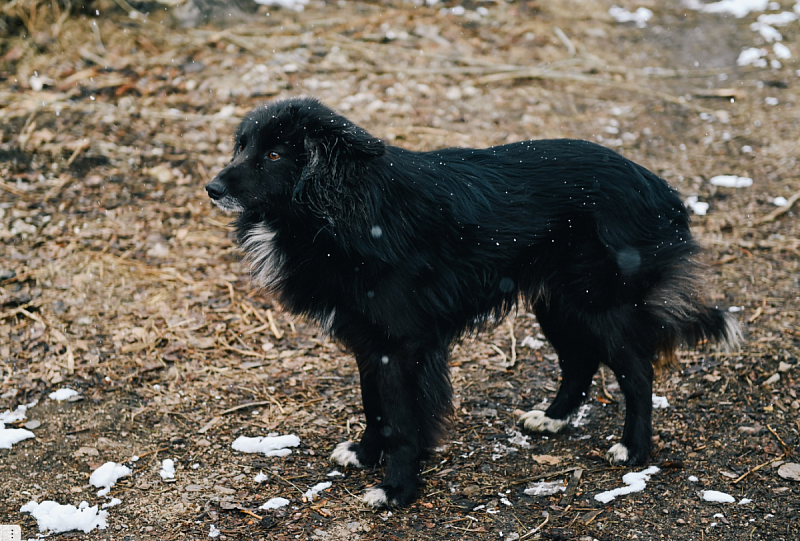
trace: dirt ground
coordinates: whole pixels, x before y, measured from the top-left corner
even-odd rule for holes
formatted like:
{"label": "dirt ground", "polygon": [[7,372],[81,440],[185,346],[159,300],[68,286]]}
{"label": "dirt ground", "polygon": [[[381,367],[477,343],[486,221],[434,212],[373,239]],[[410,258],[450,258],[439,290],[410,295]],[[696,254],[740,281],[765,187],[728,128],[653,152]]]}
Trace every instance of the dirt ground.
{"label": "dirt ground", "polygon": [[[186,28],[175,22],[173,8],[157,3],[95,0],[63,12],[64,2],[23,0],[5,3],[0,39],[0,411],[39,400],[13,428],[29,427],[36,436],[0,451],[0,523],[21,524],[25,538],[36,536],[36,521],[19,510],[29,500],[103,504],[88,475],[108,460],[133,468],[109,493],[123,502],[108,509],[108,529],[61,534],[82,539],[206,539],[214,525],[222,539],[541,539],[800,540],[800,483],[779,474],[781,464],[798,462],[800,258],[800,159],[800,75],[796,61],[776,58],[773,47],[750,28],[758,12],[741,18],[698,12],[677,1],[620,1],[630,12],[643,5],[654,13],[644,27],[613,21],[610,0],[446,3],[428,7],[406,2],[310,2],[303,11],[263,6],[245,18]],[[357,438],[363,426],[355,360],[315,328],[281,311],[268,294],[251,286],[224,215],[210,206],[203,187],[230,157],[232,131],[245,111],[266,99],[313,94],[390,143],[420,150],[446,146],[485,146],[532,138],[569,137],[600,141],[660,174],[685,195],[709,203],[708,214],[694,216],[694,230],[711,261],[708,297],[736,309],[747,337],[740,351],[682,351],[679,368],[659,375],[655,389],[671,406],[655,410],[653,464],[660,468],[643,490],[601,505],[593,496],[619,486],[628,468],[608,467],[602,455],[621,435],[624,405],[613,377],[598,375],[582,419],[557,436],[521,438],[514,432],[517,415],[553,397],[559,379],[551,346],[537,344],[536,319],[522,311],[493,331],[466,340],[452,351],[452,372],[458,410],[447,443],[426,464],[424,495],[410,509],[376,511],[363,506],[358,495],[381,478],[381,472],[337,469],[327,458],[338,441]],[[296,433],[302,442],[288,457],[272,458],[232,450],[234,438]],[[764,47],[767,67],[737,66],[738,53],[746,47]],[[800,56],[800,21],[778,27],[794,59]],[[752,187],[727,188],[710,185],[709,178],[723,173],[751,177]],[[566,492],[530,497],[523,491],[539,480],[564,482]],[[728,492],[738,503],[711,503],[700,498],[703,490]],[[46,395],[64,386],[81,392],[71,401],[51,401]],[[176,478],[162,480],[158,472],[166,457],[176,463]],[[309,502],[302,493],[323,480],[333,485]],[[277,495],[292,502],[281,510],[258,509]]]}

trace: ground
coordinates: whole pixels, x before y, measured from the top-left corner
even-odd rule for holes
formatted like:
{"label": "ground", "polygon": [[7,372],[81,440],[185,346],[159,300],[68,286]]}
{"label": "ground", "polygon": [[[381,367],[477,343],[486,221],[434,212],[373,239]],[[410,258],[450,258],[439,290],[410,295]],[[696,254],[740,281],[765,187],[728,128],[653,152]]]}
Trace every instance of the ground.
{"label": "ground", "polygon": [[[13,428],[29,427],[36,435],[0,452],[0,523],[21,524],[25,538],[36,535],[36,522],[19,508],[30,500],[101,504],[88,475],[106,461],[126,463],[134,470],[110,490],[122,503],[108,510],[108,529],[63,534],[83,539],[204,539],[215,526],[226,539],[548,539],[791,540],[800,538],[800,483],[779,474],[781,464],[798,462],[799,273],[800,103],[798,68],[800,21],[777,27],[793,58],[785,59],[750,26],[758,17],[704,13],[676,1],[619,2],[631,12],[643,5],[654,13],[643,25],[616,22],[609,14],[611,0],[441,3],[431,7],[404,2],[310,2],[303,11],[263,6],[245,19],[184,28],[166,4],[100,0],[64,11],[65,3],[26,0],[6,3],[0,22],[0,411],[39,400]],[[531,138],[572,137],[604,143],[660,174],[683,194],[709,204],[707,215],[693,216],[693,229],[710,262],[707,297],[734,310],[746,333],[742,349],[682,351],[678,367],[660,373],[654,388],[670,407],[655,410],[652,464],[658,467],[644,490],[601,504],[594,495],[621,486],[624,473],[643,470],[608,466],[603,454],[621,435],[624,405],[611,373],[598,374],[582,418],[559,435],[515,435],[517,416],[553,397],[559,377],[551,346],[537,344],[537,322],[523,310],[488,333],[469,338],[454,348],[451,362],[457,405],[448,439],[425,465],[426,486],[418,502],[407,509],[372,511],[358,499],[382,472],[338,469],[327,458],[338,442],[357,437],[363,426],[354,359],[314,327],[283,312],[268,293],[252,286],[224,215],[210,205],[203,187],[230,157],[232,131],[246,110],[267,99],[312,94],[387,141],[413,149],[490,145]],[[298,434],[301,444],[283,459],[232,450],[237,436]],[[562,482],[567,492],[531,497],[523,491],[539,480]],[[723,173],[753,178],[752,187],[714,187],[708,180]],[[741,49],[764,48],[766,66],[737,66]],[[736,504],[705,502],[701,490],[718,490],[734,496]],[[65,386],[81,393],[70,401],[53,401],[47,395]],[[157,473],[166,457],[176,461],[176,478],[164,480]],[[261,510],[258,506],[278,495],[292,502],[281,510]],[[306,489],[325,480],[333,484],[310,502],[303,499]],[[794,2],[781,0],[782,11],[792,11]]]}

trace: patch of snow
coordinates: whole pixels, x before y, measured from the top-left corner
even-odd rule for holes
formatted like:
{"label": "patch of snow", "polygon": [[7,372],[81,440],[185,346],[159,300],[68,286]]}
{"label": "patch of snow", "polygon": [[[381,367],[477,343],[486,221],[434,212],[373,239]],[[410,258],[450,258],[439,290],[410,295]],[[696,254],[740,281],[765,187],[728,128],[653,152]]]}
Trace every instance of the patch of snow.
{"label": "patch of snow", "polygon": [[159,473],[162,479],[171,479],[175,477],[175,467],[173,459],[165,459],[162,463],[162,467]]}
{"label": "patch of snow", "polygon": [[235,114],[235,107],[232,105],[224,105],[214,116],[218,118],[232,118]]}
{"label": "patch of snow", "polygon": [[711,502],[726,503],[733,503],[737,500],[730,495],[726,493],[721,492],[712,490],[701,491],[701,496],[703,500]]}
{"label": "patch of snow", "polygon": [[755,32],[758,32],[764,40],[770,43],[774,42],[778,42],[782,41],[783,37],[779,31],[771,25],[760,22],[755,22],[750,25],[750,29]]}
{"label": "patch of snow", "polygon": [[689,6],[693,9],[698,9],[698,4],[700,10],[707,13],[714,13],[731,14],[738,18],[744,17],[754,11],[763,11],[767,9],[770,0],[723,0],[705,5],[693,1]]}
{"label": "patch of snow", "polygon": [[547,482],[545,481],[540,481],[533,484],[523,491],[525,494],[531,496],[547,496],[566,491],[566,486],[560,481]]}
{"label": "patch of snow", "polygon": [[788,200],[784,197],[780,196],[773,199],[773,204],[780,207],[781,206],[785,206],[788,204]]}
{"label": "patch of snow", "polygon": [[212,538],[216,538],[220,536],[221,532],[222,531],[215,527],[215,525],[211,524],[210,526],[210,530],[208,536]]}
{"label": "patch of snow", "polygon": [[652,400],[653,408],[657,409],[660,408],[668,408],[669,404],[666,397],[660,397],[654,394],[653,393]]}
{"label": "patch of snow", "polygon": [[738,505],[743,505],[748,504],[752,502],[752,500],[747,498],[742,498],[738,503]]}
{"label": "patch of snow", "polygon": [[281,497],[277,497],[269,500],[259,507],[259,509],[264,510],[272,510],[281,508],[287,506],[290,502],[289,500]]}
{"label": "patch of snow", "polygon": [[751,186],[753,183],[752,179],[747,177],[742,177],[734,175],[719,175],[711,178],[710,182],[713,186],[732,188],[742,188]]}
{"label": "patch of snow", "polygon": [[250,437],[240,436],[233,442],[232,447],[235,450],[248,453],[261,453],[268,457],[282,457],[291,454],[291,450],[287,447],[297,447],[300,443],[299,437],[295,435],[276,436],[270,435],[261,437]]}
{"label": "patch of snow", "polygon": [[530,336],[526,336],[521,342],[521,346],[525,346],[535,350],[542,348],[545,344],[545,342],[541,340],[534,338]]}
{"label": "patch of snow", "polygon": [[790,59],[792,56],[791,50],[785,45],[781,43],[775,43],[773,46],[773,51],[776,57],[780,59]]}
{"label": "patch of snow", "polygon": [[124,465],[113,462],[107,462],[95,470],[91,475],[89,481],[90,484],[101,489],[97,494],[99,496],[106,496],[119,478],[130,475],[133,471]]}
{"label": "patch of snow", "polygon": [[334,470],[330,472],[326,475],[329,477],[344,476],[344,474],[343,474],[337,470]]}
{"label": "patch of snow", "polygon": [[493,448],[494,454],[490,455],[493,461],[497,460],[505,456],[510,453],[514,452],[518,452],[518,448],[510,447],[498,442],[494,442]]}
{"label": "patch of snow", "polygon": [[752,47],[741,50],[736,62],[738,66],[742,67],[750,65],[757,67],[767,67],[767,62],[764,57],[767,55],[767,50],[763,48],[756,48]]}
{"label": "patch of snow", "polygon": [[645,27],[647,22],[653,17],[653,12],[646,8],[640,7],[634,12],[630,12],[625,9],[615,5],[614,5],[609,9],[609,13],[618,23],[634,22],[637,27],[641,28]]}
{"label": "patch of snow", "polygon": [[122,501],[122,500],[118,498],[112,498],[110,502],[104,503],[100,508],[104,509],[118,505],[123,502]]}
{"label": "patch of snow", "polygon": [[254,477],[254,482],[259,483],[269,480],[269,476],[263,473],[264,472],[260,472]]}
{"label": "patch of snow", "polygon": [[622,487],[595,495],[595,499],[603,503],[607,503],[620,495],[643,491],[646,487],[646,483],[650,478],[650,476],[660,471],[657,466],[652,466],[640,472],[632,472],[624,475],[622,479],[626,486]]}
{"label": "patch of snow", "polygon": [[103,529],[107,528],[107,511],[99,511],[97,506],[89,507],[88,503],[84,501],[77,507],[70,505],[61,505],[54,501],[47,500],[40,503],[31,501],[20,508],[20,512],[29,513],[35,518],[40,532],[59,533],[78,530],[88,533],[96,528]]}
{"label": "patch of snow", "polygon": [[79,394],[78,392],[72,389],[66,388],[62,388],[49,394],[48,396],[51,400],[62,401],[66,400],[70,398]]}
{"label": "patch of snow", "polygon": [[531,437],[524,435],[520,432],[516,430],[511,430],[511,436],[508,441],[510,443],[515,445],[519,445],[521,447],[526,448],[530,447],[530,443],[528,441]]}
{"label": "patch of snow", "polygon": [[27,410],[31,408],[37,404],[39,400],[34,400],[34,401],[26,405],[19,404],[14,411],[7,410],[4,412],[0,413],[0,423],[10,423],[20,421],[26,418],[26,414]]}
{"label": "patch of snow", "polygon": [[709,207],[709,203],[705,202],[699,202],[697,196],[689,196],[686,201],[686,205],[692,210],[694,214],[699,216],[706,215]]}
{"label": "patch of snow", "polygon": [[778,105],[779,102],[777,98],[773,97],[766,97],[764,101],[766,105],[774,106]]}
{"label": "patch of snow", "polygon": [[6,429],[3,423],[0,422],[0,449],[11,449],[13,445],[27,439],[36,437],[34,433],[25,429]]}
{"label": "patch of snow", "polygon": [[765,14],[759,15],[757,21],[761,23],[776,26],[785,26],[797,20],[799,16],[794,13],[785,11],[777,14]]}
{"label": "patch of snow", "polygon": [[453,14],[453,15],[462,16],[466,13],[466,9],[462,6],[456,6],[452,8],[443,8],[438,12],[442,15]]}
{"label": "patch of snow", "polygon": [[573,427],[580,427],[585,425],[588,418],[588,414],[591,409],[591,404],[583,404],[578,410],[574,418],[571,423]]}
{"label": "patch of snow", "polygon": [[308,490],[303,495],[307,500],[309,502],[313,501],[314,497],[320,492],[332,486],[332,482],[323,482],[315,485]]}
{"label": "patch of snow", "polygon": [[700,480],[696,477],[697,476],[692,475],[688,477],[688,481],[692,482],[696,482]]}
{"label": "patch of snow", "polygon": [[309,0],[255,0],[256,3],[260,5],[271,6],[278,6],[300,12],[304,10],[306,5],[309,3]]}

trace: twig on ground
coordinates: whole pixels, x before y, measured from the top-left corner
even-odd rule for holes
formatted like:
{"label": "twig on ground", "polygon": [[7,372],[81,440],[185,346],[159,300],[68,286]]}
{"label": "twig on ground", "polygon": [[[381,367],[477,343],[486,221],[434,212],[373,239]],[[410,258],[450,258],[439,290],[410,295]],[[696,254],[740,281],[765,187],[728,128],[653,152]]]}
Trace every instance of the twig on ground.
{"label": "twig on ground", "polygon": [[784,451],[784,455],[788,455],[789,453],[789,447],[782,439],[773,428],[769,425],[767,425],[768,430],[776,437],[782,446]]}
{"label": "twig on ground", "polygon": [[575,469],[572,473],[563,497],[559,503],[560,506],[569,506],[574,498],[578,487],[579,487],[581,478],[583,473],[583,469]]}
{"label": "twig on ground", "polygon": [[284,332],[277,328],[271,309],[267,309],[266,313],[270,328],[276,340],[280,340],[283,336]]}
{"label": "twig on ground", "polygon": [[791,196],[787,201],[786,205],[780,207],[767,215],[756,222],[755,225],[763,225],[761,224],[772,222],[785,213],[787,213],[792,207],[800,198],[800,190]]}
{"label": "twig on ground", "polygon": [[576,49],[574,45],[567,35],[557,26],[554,27],[554,32],[560,41],[564,44],[567,49],[567,53],[571,56],[575,56],[576,53]]}
{"label": "twig on ground", "polygon": [[513,320],[509,318],[508,322],[510,339],[511,339],[511,348],[510,367],[515,366],[517,359],[516,346],[516,342],[514,326]]}
{"label": "twig on ground", "polygon": [[547,516],[546,516],[544,521],[535,528],[523,536],[518,539],[521,541],[529,537],[540,531],[549,520],[549,512]]}
{"label": "twig on ground", "polygon": [[782,460],[786,455],[786,453],[782,453],[781,455],[764,463],[757,466],[746,472],[736,479],[731,482],[731,484],[736,484],[738,483],[751,474],[779,460]]}
{"label": "twig on ground", "polygon": [[227,409],[223,411],[218,414],[220,416],[228,414],[246,408],[259,406],[268,405],[272,403],[272,402],[268,400],[264,401],[251,402],[243,404]]}
{"label": "twig on ground", "polygon": [[156,454],[163,451],[167,451],[170,449],[167,447],[163,447],[161,448],[157,448],[155,449],[139,455],[137,455],[140,459],[144,457],[152,454]]}
{"label": "twig on ground", "polygon": [[259,520],[260,522],[262,519],[262,517],[248,510],[242,509],[240,508],[239,510],[243,513],[251,516]]}
{"label": "twig on ground", "polygon": [[606,380],[604,367],[600,366],[601,381],[602,385],[601,386],[604,397],[611,402],[615,402],[615,400],[610,394],[607,389],[606,384]]}

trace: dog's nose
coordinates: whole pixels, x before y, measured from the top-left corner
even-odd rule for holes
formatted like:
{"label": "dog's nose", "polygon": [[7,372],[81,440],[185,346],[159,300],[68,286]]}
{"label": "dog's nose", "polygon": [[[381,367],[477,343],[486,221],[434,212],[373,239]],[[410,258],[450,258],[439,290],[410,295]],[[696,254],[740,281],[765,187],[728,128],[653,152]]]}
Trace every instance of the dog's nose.
{"label": "dog's nose", "polygon": [[217,200],[223,198],[227,194],[227,190],[224,184],[218,179],[214,179],[205,186],[206,190],[208,194],[212,199]]}

